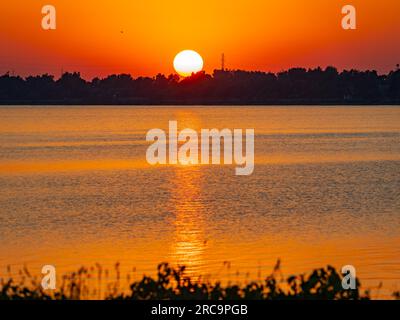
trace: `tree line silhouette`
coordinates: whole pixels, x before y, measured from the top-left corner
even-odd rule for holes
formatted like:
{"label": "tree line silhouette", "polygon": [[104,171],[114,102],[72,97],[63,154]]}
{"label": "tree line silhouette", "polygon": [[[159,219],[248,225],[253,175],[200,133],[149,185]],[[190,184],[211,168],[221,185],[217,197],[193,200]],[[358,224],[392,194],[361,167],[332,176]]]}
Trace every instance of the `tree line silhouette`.
{"label": "tree line silhouette", "polygon": [[340,72],[334,67],[309,69],[301,68],[293,68],[277,73],[271,73],[255,71],[229,70],[215,70],[212,75],[202,72],[193,74],[189,77],[181,79],[176,75],[167,76],[160,74],[154,77],[139,77],[134,79],[131,75],[127,74],[110,75],[103,79],[95,78],[90,81],[83,80],[78,72],[66,72],[56,81],[53,75],[45,74],[23,78],[19,76],[13,76],[8,73],[0,76],[0,104],[106,104],[134,104],[138,105],[153,104],[182,104],[186,105],[201,104],[232,104],[236,105],[279,104],[400,104],[400,70],[398,65],[396,69],[384,75],[380,75],[374,70],[370,71],[346,70]]}

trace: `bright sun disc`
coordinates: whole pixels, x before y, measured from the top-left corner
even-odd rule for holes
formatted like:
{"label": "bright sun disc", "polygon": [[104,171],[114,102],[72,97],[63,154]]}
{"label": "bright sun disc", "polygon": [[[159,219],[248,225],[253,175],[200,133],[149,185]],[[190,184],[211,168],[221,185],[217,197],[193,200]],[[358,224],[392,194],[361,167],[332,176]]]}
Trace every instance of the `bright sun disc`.
{"label": "bright sun disc", "polygon": [[184,77],[190,76],[193,73],[200,72],[203,68],[203,60],[201,56],[196,52],[192,50],[184,50],[179,53],[175,56],[173,64],[175,69],[178,74]]}

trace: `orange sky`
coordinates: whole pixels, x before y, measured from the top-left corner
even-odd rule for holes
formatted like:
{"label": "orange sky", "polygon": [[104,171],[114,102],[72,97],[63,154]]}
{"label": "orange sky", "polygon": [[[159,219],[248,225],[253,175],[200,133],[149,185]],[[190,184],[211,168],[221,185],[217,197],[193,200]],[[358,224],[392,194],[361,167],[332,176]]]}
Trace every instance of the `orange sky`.
{"label": "orange sky", "polygon": [[[205,0],[201,1],[179,0],[88,0],[82,1],[60,0],[2,0],[0,4],[0,73],[13,70],[17,74],[23,75],[49,72],[59,77],[61,71],[79,71],[87,78],[115,73],[130,73],[135,77],[141,75],[152,76],[159,72],[167,74],[174,72],[172,62],[175,54],[184,49],[194,49],[203,56],[207,73],[219,67],[221,52],[225,53],[227,67],[233,69],[276,71],[296,66],[308,67],[334,65],[340,68],[376,69],[382,73],[395,68],[396,63],[400,63],[400,0],[394,0],[246,0]],[[41,27],[41,7],[47,4],[53,4],[57,10],[57,31],[44,31]],[[341,28],[341,7],[352,3],[357,9],[357,30],[346,31]]]}

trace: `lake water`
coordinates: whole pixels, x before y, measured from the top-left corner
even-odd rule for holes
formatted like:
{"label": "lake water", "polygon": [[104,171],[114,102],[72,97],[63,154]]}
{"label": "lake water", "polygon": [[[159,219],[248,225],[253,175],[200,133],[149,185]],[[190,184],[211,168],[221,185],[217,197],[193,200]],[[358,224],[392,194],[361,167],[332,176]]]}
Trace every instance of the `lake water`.
{"label": "lake water", "polygon": [[[305,272],[330,264],[338,268],[348,264],[355,266],[364,288],[376,288],[381,281],[384,287],[375,294],[381,296],[400,289],[400,107],[97,107],[0,107],[0,275],[5,274],[7,264],[15,271],[25,263],[33,273],[40,273],[42,264],[56,265],[58,273],[76,270],[78,266],[99,263],[109,267],[119,260],[122,270],[139,278],[143,273],[154,274],[158,263],[163,261],[187,265],[189,274],[227,281],[242,282],[260,279],[271,272],[278,258],[282,259],[282,272],[286,275]],[[146,132],[153,128],[168,129],[168,120],[177,120],[179,128],[244,128],[255,128],[255,170],[251,176],[235,176],[233,167],[213,165],[183,166],[149,166],[146,161]]]}

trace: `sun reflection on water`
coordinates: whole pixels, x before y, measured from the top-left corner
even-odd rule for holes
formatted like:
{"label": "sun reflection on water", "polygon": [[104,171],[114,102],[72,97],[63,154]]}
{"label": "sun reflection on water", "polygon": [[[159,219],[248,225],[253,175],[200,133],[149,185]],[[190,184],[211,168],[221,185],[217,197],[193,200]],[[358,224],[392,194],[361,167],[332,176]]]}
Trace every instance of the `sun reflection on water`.
{"label": "sun reflection on water", "polygon": [[202,173],[201,168],[197,166],[185,166],[183,167],[176,167],[175,174],[175,178],[172,184],[173,188],[171,199],[173,201],[175,210],[175,222],[174,220],[175,231],[173,241],[171,248],[171,259],[175,264],[187,266],[186,270],[189,275],[195,278],[204,273],[204,254],[206,243],[204,232],[204,204],[201,197]]}

